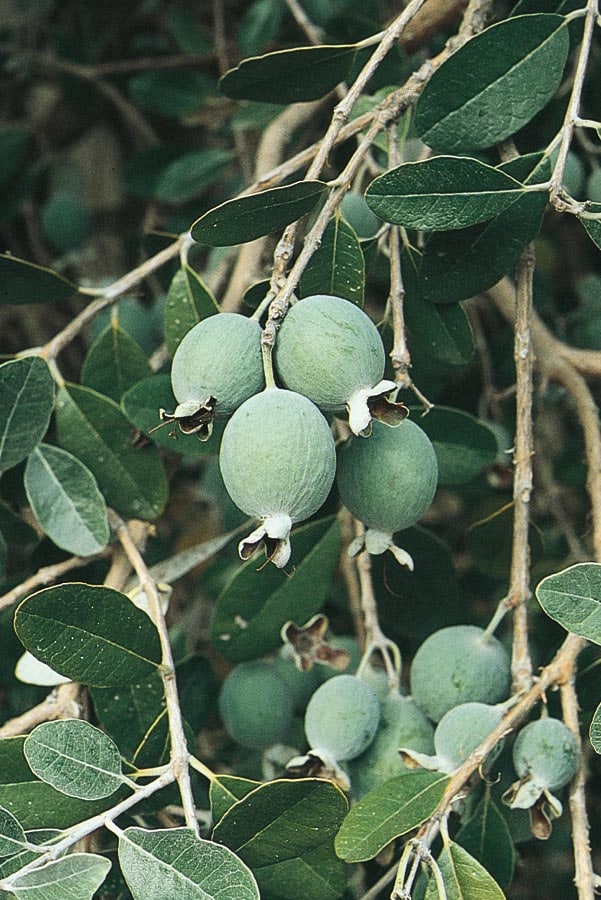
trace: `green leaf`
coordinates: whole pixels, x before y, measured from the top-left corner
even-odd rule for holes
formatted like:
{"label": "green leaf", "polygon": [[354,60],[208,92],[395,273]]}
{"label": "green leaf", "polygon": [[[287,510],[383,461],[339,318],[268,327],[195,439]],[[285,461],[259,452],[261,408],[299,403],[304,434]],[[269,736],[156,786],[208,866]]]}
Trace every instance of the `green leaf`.
{"label": "green leaf", "polygon": [[208,148],[188,152],[180,156],[166,166],[158,178],[153,194],[156,199],[162,202],[177,204],[187,202],[202,195],[216,181],[223,170],[233,158],[233,152],[219,149]]}
{"label": "green leaf", "polygon": [[54,382],[47,365],[41,357],[30,356],[0,364],[0,472],[6,471],[21,462],[39,444],[47,430],[54,404]]}
{"label": "green leaf", "polygon": [[329,518],[300,527],[293,534],[292,577],[273,566],[258,571],[256,560],[250,560],[238,568],[218,599],[212,625],[212,637],[217,650],[228,659],[235,662],[256,658],[281,644],[280,632],[283,625],[290,620],[303,624],[321,609],[337,566],[340,544],[339,526]]}
{"label": "green leaf", "polygon": [[229,246],[251,241],[259,237],[273,233],[310,212],[327,189],[326,185],[319,181],[301,181],[284,186],[270,189],[225,202],[207,212],[194,222],[191,228],[191,235],[194,240],[210,246]]}
{"label": "green leaf", "polygon": [[[111,688],[91,687],[90,693],[99,722],[116,743],[123,757],[137,767],[161,765],[164,761],[163,751],[168,741],[168,727],[163,684],[160,674],[156,671],[138,682]],[[123,727],[123,722],[127,722],[127,728]],[[148,743],[149,739],[152,743],[150,750]]]}
{"label": "green leaf", "polygon": [[67,719],[42,723],[34,728],[25,740],[24,753],[30,767],[37,777],[68,796],[86,800],[95,800],[110,796],[124,783],[119,750],[111,738],[85,720]]}
{"label": "green leaf", "polygon": [[359,862],[372,859],[394,839],[411,831],[431,816],[441,800],[449,780],[447,776],[436,772],[414,770],[387,781],[370,792],[349,811],[335,840],[335,848],[339,856],[347,862]]}
{"label": "green leaf", "polygon": [[238,45],[243,56],[247,57],[261,52],[276,36],[284,18],[285,8],[279,0],[254,0],[247,8],[240,21],[237,38]]}
{"label": "green leaf", "polygon": [[94,477],[84,464],[65,450],[46,444],[40,444],[30,455],[25,469],[24,484],[29,503],[40,526],[56,545],[74,555],[87,556],[97,553],[105,547],[110,537],[106,504]]}
{"label": "green leaf", "polygon": [[26,836],[23,827],[15,816],[4,808],[0,807],[0,857],[6,857],[22,851],[26,842]]}
{"label": "green leaf", "polygon": [[161,459],[156,448],[152,446],[137,448],[133,444],[134,430],[114,401],[88,388],[76,385],[68,385],[58,391],[56,409],[56,421],[59,443],[87,466],[96,478],[98,485],[108,504],[124,516],[152,520],[163,511],[168,495],[168,487]]}
{"label": "green leaf", "polygon": [[279,900],[305,900],[309,897],[313,900],[336,900],[344,894],[348,879],[347,866],[336,854],[332,846],[327,844],[305,852],[300,857],[276,862],[271,866],[264,866],[255,874],[263,896],[267,898],[275,897]]}
{"label": "green leaf", "polygon": [[[450,842],[443,849],[437,860],[446,891],[447,900],[505,900],[505,895],[499,886],[492,877],[480,863],[458,844]],[[430,878],[424,900],[438,900],[438,893],[435,880]]]}
{"label": "green leaf", "polygon": [[11,891],[20,900],[85,900],[92,900],[100,886],[104,882],[112,863],[105,857],[88,853],[73,853],[63,858],[49,862],[33,870],[11,879]]}
{"label": "green leaf", "polygon": [[202,319],[219,312],[219,307],[213,295],[196,272],[186,264],[177,271],[170,284],[165,307],[165,338],[169,352],[172,356],[185,334]]}
{"label": "green leaf", "polygon": [[[513,502],[505,504],[468,528],[465,534],[465,543],[473,564],[476,568],[490,577],[502,579],[506,579],[511,565],[513,533]],[[540,530],[530,522],[528,537],[532,564],[540,560],[544,552],[544,546]],[[495,552],[491,555],[491,547],[495,547]]]}
{"label": "green leaf", "polygon": [[220,89],[227,96],[234,99],[242,99],[284,104],[315,100],[325,95],[344,79],[350,70],[355,58],[356,48],[355,44],[340,44],[296,48],[272,52],[265,55],[244,60],[236,67],[226,72],[219,82]]}
{"label": "green leaf", "polygon": [[152,373],[147,359],[139,344],[125,331],[120,327],[116,319],[112,319],[108,326],[99,334],[88,351],[81,371],[81,384],[111,398],[118,403],[124,392],[134,384]]}
{"label": "green leaf", "polygon": [[597,644],[601,644],[601,563],[579,563],[543,579],[536,588],[536,596],[539,603],[548,616],[572,633],[585,638]]}
{"label": "green leaf", "polygon": [[299,293],[301,297],[322,293],[344,298],[363,307],[365,274],[365,262],[360,243],[353,229],[341,217],[334,217],[328,224],[322,238],[320,246],[313,255],[301,277],[299,285]]}
{"label": "green leaf", "polygon": [[515,17],[490,26],[469,41],[441,65],[429,80],[417,104],[414,122],[417,133],[423,141],[437,151],[450,152],[489,147],[509,137],[529,122],[552,98],[560,84],[569,49],[569,33],[562,16],[540,14]]}
{"label": "green leaf", "polygon": [[128,93],[135,104],[145,111],[158,114],[170,118],[176,118],[199,111],[205,104],[207,96],[212,86],[211,80],[201,72],[184,69],[150,70],[131,76],[128,81]]}
{"label": "green leaf", "polygon": [[15,613],[14,625],[17,635],[25,647],[36,657],[64,676],[87,685],[108,686],[135,683],[154,673],[162,660],[158,634],[149,617],[124,595],[113,589],[80,583],[68,583],[36,592],[21,602]]}
{"label": "green leaf", "polygon": [[119,836],[119,862],[134,900],[163,900],[176,897],[180,900],[225,900],[226,896],[240,900],[259,900],[259,892],[253,875],[239,858],[227,848],[206,840],[198,839],[192,831],[185,828],[147,830],[130,826]]}
{"label": "green leaf", "polygon": [[497,441],[493,432],[484,424],[471,415],[459,409],[441,406],[437,406],[420,419],[419,423],[434,445],[439,465],[439,483],[446,485],[462,484],[472,480],[479,475],[482,469],[493,464],[497,456]]}
{"label": "green leaf", "polygon": [[77,291],[77,286],[59,274],[47,268],[7,254],[0,254],[0,304],[56,303],[67,299]]}
{"label": "green leaf", "polygon": [[456,836],[458,843],[478,860],[503,888],[508,888],[513,878],[515,862],[515,849],[509,829],[505,819],[491,798],[491,792],[487,785],[484,795],[478,804],[473,814],[465,824],[463,824]]}
{"label": "green leaf", "polygon": [[18,515],[13,510],[8,504],[0,499],[0,531],[8,542],[16,544],[22,549],[30,549],[32,545],[38,543],[39,538],[35,530]]}
{"label": "green leaf", "polygon": [[218,822],[223,816],[235,803],[260,786],[260,782],[238,776],[221,774],[211,782],[209,791],[211,812],[214,822]]}
{"label": "green leaf", "polygon": [[509,207],[524,194],[524,189],[521,184],[501,171],[474,159],[462,157],[439,156],[422,161],[406,163],[379,176],[369,186],[365,196],[369,206],[379,217],[394,224],[426,231],[440,231],[463,228],[493,218]]}
{"label": "green leaf", "polygon": [[[589,237],[598,248],[601,249],[601,221],[592,219],[579,218],[579,220]],[[593,211],[601,211],[601,205],[595,204],[596,209]]]}
{"label": "green leaf", "polygon": [[7,187],[18,174],[23,164],[31,142],[31,134],[26,128],[16,124],[5,124],[0,129],[0,157],[2,161],[2,169],[0,173],[0,189]]}
{"label": "green leaf", "polygon": [[303,858],[312,851],[324,846],[330,846],[348,807],[346,797],[332,782],[319,779],[304,778],[295,780],[281,779],[261,785],[230,807],[214,828],[213,836],[215,840],[228,846],[253,870],[261,887],[261,870],[266,869],[271,880],[273,876],[272,867]]}
{"label": "green leaf", "polygon": [[6,564],[7,560],[8,552],[7,544],[5,538],[0,531],[0,580],[4,579],[6,571]]}
{"label": "green leaf", "polygon": [[589,728],[589,736],[591,744],[596,753],[601,754],[601,704],[599,704],[595,710]]}

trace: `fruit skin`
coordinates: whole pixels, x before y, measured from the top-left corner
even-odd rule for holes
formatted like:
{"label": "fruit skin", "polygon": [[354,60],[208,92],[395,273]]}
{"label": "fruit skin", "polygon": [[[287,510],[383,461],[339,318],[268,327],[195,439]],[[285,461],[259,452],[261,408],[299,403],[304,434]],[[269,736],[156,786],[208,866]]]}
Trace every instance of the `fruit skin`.
{"label": "fruit skin", "polygon": [[359,677],[352,675],[339,675],[325,681],[313,695],[307,707],[305,715],[305,732],[309,745],[317,754],[321,752],[337,761],[343,761],[353,759],[361,754],[372,742],[376,734],[380,720],[380,704],[374,691]]}
{"label": "fruit skin", "polygon": [[223,683],[218,702],[220,715],[227,730],[233,739],[243,746],[255,749],[263,749],[281,740],[286,734],[292,722],[293,712],[293,701],[287,684],[274,667],[265,661],[253,661],[238,664],[229,674]]}
{"label": "fruit skin", "polygon": [[401,746],[427,754],[434,753],[434,728],[412,698],[392,692],[381,703],[381,720],[375,739],[363,754],[351,761],[349,771],[353,796],[358,800],[388,779],[409,771],[398,751]]}
{"label": "fruit skin", "polygon": [[409,419],[393,428],[376,421],[373,423],[372,433],[367,439],[352,437],[341,447],[338,459],[337,482],[342,502],[367,528],[390,535],[395,532],[409,527],[418,521],[431,504],[437,488],[438,466],[435,451],[426,433]]}
{"label": "fruit skin", "polygon": [[461,704],[472,702],[492,704],[500,702],[508,696],[510,685],[510,660],[508,652],[497,639],[491,636],[484,640],[485,633],[479,626],[461,625],[443,628],[429,636],[419,648],[413,660],[410,677],[411,693],[415,700],[428,717],[437,722],[451,709]]}
{"label": "fruit skin", "polygon": [[341,206],[341,211],[344,218],[353,229],[360,239],[369,239],[375,236],[383,224],[383,221],[371,210],[362,194],[349,191],[344,197]]}
{"label": "fruit skin", "polygon": [[561,720],[546,717],[532,722],[521,729],[513,745],[513,763],[519,778],[528,778],[540,787],[557,790],[566,785],[576,773],[579,761],[578,746],[572,733]]}
{"label": "fruit skin", "polygon": [[214,413],[215,418],[226,418],[246,400],[264,388],[264,378],[260,343],[261,327],[256,321],[236,313],[220,313],[202,320],[185,335],[174,354],[171,372],[172,388],[179,405],[186,404],[185,413],[190,416],[193,411],[207,404],[211,397],[215,398]]}
{"label": "fruit skin", "polygon": [[306,519],[318,510],[327,497],[334,479],[336,462],[335,446],[330,427],[315,405],[303,395],[277,388],[269,388],[245,401],[233,415],[226,426],[222,439],[219,460],[224,483],[233,502],[248,515],[262,520],[262,525],[240,544],[240,553],[245,559],[252,554],[252,547],[267,539],[272,539],[278,545],[269,555],[278,567],[285,565],[290,555],[289,534],[292,523]]}
{"label": "fruit skin", "polygon": [[385,367],[385,350],[377,328],[372,321],[361,309],[345,299],[330,295],[313,295],[295,303],[288,312],[280,328],[275,345],[274,356],[275,367],[285,386],[306,396],[325,412],[341,413],[349,407],[349,421],[352,432],[358,433],[368,428],[371,416],[367,403],[368,396],[390,393],[395,387],[394,382],[382,381]]}
{"label": "fruit skin", "polygon": [[[442,771],[451,772],[458,768],[479,745],[483,742],[499,723],[504,715],[501,708],[478,702],[469,702],[454,707],[441,718],[434,734],[434,744],[436,754],[443,765]],[[495,756],[503,749],[499,743]]]}
{"label": "fruit skin", "polygon": [[273,660],[273,667],[286,683],[292,697],[294,712],[303,712],[310,698],[321,682],[319,671],[320,667],[314,665],[307,671],[300,671],[292,658],[280,654]]}

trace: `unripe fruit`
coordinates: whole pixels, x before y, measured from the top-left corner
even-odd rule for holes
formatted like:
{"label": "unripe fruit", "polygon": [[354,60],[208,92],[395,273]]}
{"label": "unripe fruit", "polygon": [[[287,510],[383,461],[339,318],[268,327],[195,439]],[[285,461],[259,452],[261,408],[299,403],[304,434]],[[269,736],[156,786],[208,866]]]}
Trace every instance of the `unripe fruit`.
{"label": "unripe fruit", "polygon": [[263,661],[253,661],[238,664],[224,681],[219,698],[219,711],[224,724],[231,737],[245,747],[263,749],[281,740],[286,734],[292,722],[293,710],[293,701],[287,685],[272,665]]}
{"label": "unripe fruit", "polygon": [[370,745],[376,734],[380,719],[380,704],[374,691],[359,677],[352,675],[339,675],[324,682],[313,695],[307,707],[305,715],[305,733],[310,747],[318,754],[322,752],[328,757],[338,761],[350,760],[358,756]]}
{"label": "unripe fruit", "polygon": [[226,419],[246,400],[264,388],[264,377],[261,352],[261,327],[256,321],[235,313],[220,313],[202,320],[184,336],[174,355],[171,372],[172,390],[179,404],[173,414],[161,412],[163,420],[177,421],[183,433],[198,433],[201,440],[210,438],[213,418]]}
{"label": "unripe fruit", "polygon": [[344,197],[341,206],[341,211],[344,218],[353,229],[360,239],[369,239],[375,236],[383,224],[383,221],[371,210],[362,194],[349,191]]}
{"label": "unripe fruit", "polygon": [[588,176],[586,187],[586,198],[597,203],[601,202],[601,168],[597,168]]}
{"label": "unripe fruit", "polygon": [[495,637],[486,635],[482,629],[475,626],[461,625],[444,628],[430,635],[419,648],[413,660],[411,670],[411,694],[424,712],[434,721],[439,721],[447,711],[463,703],[473,702],[495,704],[506,698],[510,685],[510,658],[505,648]]}
{"label": "unripe fruit", "polygon": [[307,671],[301,671],[296,665],[293,658],[280,654],[274,659],[273,667],[286,683],[290,692],[293,702],[294,712],[303,712],[310,698],[321,683],[320,672],[321,667],[314,665]]}
{"label": "unripe fruit", "polygon": [[369,428],[371,417],[368,401],[390,393],[396,388],[392,381],[382,381],[385,367],[385,351],[377,327],[362,310],[349,301],[331,295],[315,295],[296,302],[290,309],[281,326],[276,340],[274,357],[276,369],[285,386],[306,396],[325,412],[339,413],[348,410],[350,428],[356,435]]}
{"label": "unripe fruit", "polygon": [[[435,751],[440,763],[442,771],[451,772],[458,768],[468,757],[488,736],[501,721],[503,714],[499,707],[477,702],[469,702],[455,707],[447,712],[439,722],[434,735]],[[495,757],[502,748],[499,743]]]}
{"label": "unripe fruit", "polygon": [[578,766],[578,749],[576,741],[572,733],[562,721],[552,718],[542,718],[526,725],[519,733],[513,745],[513,760],[516,772],[520,778],[528,778],[541,787],[556,790],[566,785],[576,773]]}
{"label": "unripe fruit", "polygon": [[260,519],[263,524],[238,546],[241,558],[249,558],[257,547],[264,542],[270,559],[279,567],[285,566],[290,556],[289,532],[293,523],[308,518],[325,502],[333,482],[336,462],[334,441],[328,424],[315,405],[305,397],[292,391],[270,388],[244,402],[236,411],[225,428],[220,449],[220,466],[225,486],[234,503],[248,515]]}

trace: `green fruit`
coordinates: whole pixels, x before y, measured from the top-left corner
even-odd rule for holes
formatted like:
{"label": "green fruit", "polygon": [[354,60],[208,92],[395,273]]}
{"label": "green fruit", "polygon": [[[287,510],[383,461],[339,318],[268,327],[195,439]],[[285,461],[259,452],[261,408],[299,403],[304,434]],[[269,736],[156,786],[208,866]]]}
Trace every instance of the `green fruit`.
{"label": "green fruit", "polygon": [[377,731],[380,719],[380,704],[374,691],[359,677],[352,675],[339,675],[324,682],[313,695],[307,707],[305,715],[305,733],[310,747],[317,753],[321,752],[338,761],[350,760],[360,755],[371,743]]}
{"label": "green fruit", "polygon": [[586,187],[586,198],[596,203],[601,202],[601,168],[597,168],[588,176]]}
{"label": "green fruit", "polygon": [[527,778],[543,789],[557,790],[566,785],[576,773],[579,762],[578,746],[572,733],[562,721],[547,717],[531,722],[520,731],[513,745],[513,760],[516,772],[521,779]]}
{"label": "green fruit", "polygon": [[281,740],[286,734],[292,723],[293,711],[292,697],[285,681],[273,666],[263,661],[253,661],[238,664],[227,677],[222,686],[219,698],[219,711],[224,724],[231,737],[243,746],[256,749],[263,749]]}
{"label": "green fruit", "polygon": [[205,439],[210,436],[213,418],[226,419],[246,400],[264,388],[264,378],[260,343],[262,330],[256,321],[235,313],[221,313],[206,318],[193,327],[183,338],[174,355],[171,372],[172,390],[179,404],[174,413],[163,415],[166,420],[176,419],[185,433],[199,432]]}
{"label": "green fruit", "polygon": [[570,150],[567,155],[563,178],[563,184],[568,193],[575,198],[580,199],[583,189],[585,181],[585,174],[584,165],[581,159],[577,154]]}
{"label": "green fruit", "polygon": [[390,535],[415,524],[430,506],[436,491],[438,474],[437,458],[430,440],[423,430],[410,420],[404,420],[395,428],[374,421],[372,433],[367,439],[352,437],[342,446],[338,460],[337,482],[342,501],[354,516],[363,522],[367,528]]}
{"label": "green fruit", "polygon": [[274,358],[277,371],[285,386],[306,396],[325,412],[341,413],[348,408],[350,429],[356,434],[368,428],[371,417],[367,402],[370,397],[390,393],[395,387],[394,382],[382,382],[385,366],[385,351],[377,328],[368,316],[351,302],[338,297],[326,295],[315,295],[296,302],[288,311],[277,336]]}
{"label": "green fruit", "polygon": [[404,747],[415,750],[421,753],[430,754],[434,753],[434,728],[412,698],[402,696],[397,693],[390,693],[381,703],[381,720],[375,739],[365,752],[351,762],[349,766],[353,796],[358,799],[389,779],[408,771],[399,753],[399,748]]}
{"label": "green fruit", "polygon": [[475,626],[461,625],[444,628],[430,635],[419,648],[413,660],[411,670],[411,694],[424,712],[434,721],[439,721],[447,711],[459,705],[470,702],[493,704],[504,700],[509,693],[511,675],[509,654],[500,642],[492,636],[486,636],[484,630]]}
{"label": "green fruit", "polygon": [[336,462],[334,441],[328,423],[313,403],[302,395],[286,390],[270,388],[249,399],[238,408],[226,426],[222,439],[219,460],[225,486],[234,503],[248,515],[261,520],[262,525],[240,544],[240,555],[247,559],[261,542],[265,542],[269,557],[280,567],[285,565],[290,555],[289,533],[293,523],[304,520],[316,512],[326,499],[333,483]]}
{"label": "green fruit", "polygon": [[[504,715],[499,707],[477,702],[469,702],[457,706],[445,713],[438,725],[434,734],[434,744],[436,754],[442,764],[443,771],[451,772],[458,768],[479,745],[483,742],[499,723]],[[499,743],[497,753],[502,749]]]}
{"label": "green fruit", "polygon": [[78,196],[60,193],[50,198],[43,207],[41,214],[41,224],[44,235],[53,248],[61,252],[77,249],[85,239],[89,232],[91,222],[89,212]]}
{"label": "green fruit", "polygon": [[293,701],[294,712],[303,712],[311,697],[321,682],[319,667],[314,665],[307,671],[301,671],[296,665],[292,658],[280,654],[274,658],[273,667],[287,684]]}
{"label": "green fruit", "polygon": [[369,239],[375,236],[383,224],[382,220],[371,210],[362,194],[354,192],[348,192],[344,197],[341,206],[341,211],[344,218],[353,229],[359,238],[364,239]]}

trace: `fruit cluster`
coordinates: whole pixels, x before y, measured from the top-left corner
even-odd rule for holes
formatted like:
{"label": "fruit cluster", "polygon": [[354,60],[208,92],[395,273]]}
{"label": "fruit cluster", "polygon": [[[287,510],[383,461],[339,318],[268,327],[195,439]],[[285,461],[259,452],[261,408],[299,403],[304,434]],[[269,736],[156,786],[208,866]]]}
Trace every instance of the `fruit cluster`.
{"label": "fruit cluster", "polygon": [[[228,420],[221,441],[219,461],[224,483],[232,500],[246,514],[261,521],[259,526],[239,544],[240,556],[246,560],[263,543],[269,559],[279,567],[285,566],[291,554],[289,536],[292,525],[313,515],[325,502],[337,474],[338,488],[344,504],[366,527],[364,542],[369,552],[380,553],[389,547],[403,564],[413,566],[409,555],[393,545],[392,534],[417,522],[431,504],[437,487],[438,469],[434,448],[422,428],[405,419],[407,409],[391,399],[397,386],[384,378],[385,350],[376,326],[361,309],[343,298],[317,294],[294,303],[284,319],[276,340],[273,364],[282,387],[265,380],[260,326],[255,319],[232,313],[219,313],[200,322],[185,335],[174,355],[171,378],[177,406],[173,413],[160,412],[163,419],[176,422],[184,433],[197,433],[203,441],[210,437],[214,420]],[[342,448],[337,465],[334,439],[326,415],[346,415],[352,435]]]}

